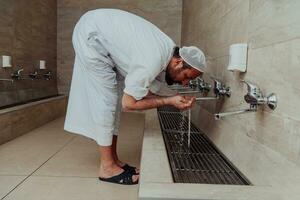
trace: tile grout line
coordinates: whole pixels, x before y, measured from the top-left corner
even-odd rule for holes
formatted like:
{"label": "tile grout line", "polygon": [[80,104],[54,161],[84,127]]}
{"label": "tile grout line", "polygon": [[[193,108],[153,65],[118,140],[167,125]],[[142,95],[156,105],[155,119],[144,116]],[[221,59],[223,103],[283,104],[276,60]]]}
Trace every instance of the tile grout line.
{"label": "tile grout line", "polygon": [[47,177],[62,178],[78,178],[89,179],[94,178],[92,179],[97,178],[99,177],[93,176],[95,177],[89,176],[74,176],[70,175],[68,176],[54,175],[32,175],[32,177]]}
{"label": "tile grout line", "polygon": [[272,47],[273,46],[284,43],[293,41],[294,40],[299,40],[300,38],[300,37],[295,37],[285,40],[280,41],[272,42],[271,43],[256,47],[253,47],[250,49],[254,50],[262,48]]}
{"label": "tile grout line", "polygon": [[23,183],[30,177],[38,170],[46,163],[57,154],[62,150],[78,136],[75,136],[68,141],[59,149],[45,161],[32,172],[27,176],[12,189],[5,195],[0,199],[1,200],[3,200],[10,194],[18,187]]}

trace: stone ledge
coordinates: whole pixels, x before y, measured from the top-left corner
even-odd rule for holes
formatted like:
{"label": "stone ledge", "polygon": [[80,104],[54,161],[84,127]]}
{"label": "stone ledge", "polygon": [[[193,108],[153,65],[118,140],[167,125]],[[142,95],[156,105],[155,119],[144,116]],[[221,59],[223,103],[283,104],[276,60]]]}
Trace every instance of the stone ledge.
{"label": "stone ledge", "polygon": [[0,110],[0,128],[1,132],[0,137],[0,145],[26,133],[47,123],[59,117],[64,115],[66,111],[67,101],[67,96],[59,96],[50,98],[13,107]]}

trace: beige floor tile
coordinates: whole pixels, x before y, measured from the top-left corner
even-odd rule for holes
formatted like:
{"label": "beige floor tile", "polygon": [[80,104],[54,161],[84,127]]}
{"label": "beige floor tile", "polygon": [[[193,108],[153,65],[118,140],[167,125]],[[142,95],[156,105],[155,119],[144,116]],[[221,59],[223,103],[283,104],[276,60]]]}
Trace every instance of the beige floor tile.
{"label": "beige floor tile", "polygon": [[0,199],[1,199],[7,194],[16,186],[24,179],[25,179],[25,176],[0,176]]}
{"label": "beige floor tile", "polygon": [[[86,177],[97,177],[98,172],[99,160],[98,147],[96,143],[92,140],[82,136],[76,136],[76,138],[63,149],[54,157],[51,159],[37,171],[34,174],[34,176],[63,176]],[[118,153],[121,160],[135,166],[139,166],[141,151],[143,132],[143,115],[135,113],[123,113],[120,128],[120,132],[118,142]]]}
{"label": "beige floor tile", "polygon": [[99,157],[96,143],[90,139],[81,136],[77,136],[72,142],[63,149],[55,156],[46,163],[37,171],[32,175],[37,176],[66,176],[89,177],[97,177],[97,172],[99,164]]}
{"label": "beige floor tile", "polygon": [[[8,143],[0,146],[0,174],[22,174],[27,175],[38,169],[35,173],[15,189],[5,199],[11,199],[16,200],[20,199],[24,200],[73,199],[108,199],[137,199],[137,194],[138,186],[127,186],[111,184],[98,181],[97,174],[99,162],[98,147],[94,141],[85,137],[73,134],[69,134],[63,130],[64,119],[60,118]],[[144,126],[144,115],[140,113],[123,113],[121,122],[118,146],[119,157],[130,164],[139,165],[141,152],[142,141]],[[23,177],[10,180],[12,184],[5,184],[9,177],[16,177],[14,176],[0,176],[0,195],[4,196],[20,182]]]}
{"label": "beige floor tile", "polygon": [[67,143],[73,139],[74,135],[66,134],[65,135],[62,129],[62,126],[64,119],[60,118],[49,123],[24,135],[13,140],[0,146],[0,175],[28,175],[35,170],[58,151]]}
{"label": "beige floor tile", "polygon": [[137,193],[138,187],[137,185],[131,186],[119,185],[107,183],[103,183],[94,178],[63,177],[30,177],[21,185],[17,188],[9,195],[4,200],[100,200],[133,200],[137,199]]}

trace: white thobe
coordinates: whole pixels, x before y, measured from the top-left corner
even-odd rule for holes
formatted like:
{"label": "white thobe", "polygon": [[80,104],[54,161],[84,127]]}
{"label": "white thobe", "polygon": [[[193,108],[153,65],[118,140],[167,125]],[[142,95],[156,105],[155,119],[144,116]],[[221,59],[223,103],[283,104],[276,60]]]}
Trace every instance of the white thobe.
{"label": "white thobe", "polygon": [[[98,9],[85,13],[76,24],[73,34],[73,44],[75,52],[75,60],[66,118],[64,127],[67,131],[83,135],[93,139],[100,145],[105,146],[111,145],[113,134],[117,134],[119,125],[121,106],[122,91],[140,101],[150,91],[154,93],[159,93],[162,83],[159,77],[166,68],[172,56],[175,44],[169,37],[153,24],[142,18],[131,13],[115,9]],[[122,82],[125,78],[125,88]]]}

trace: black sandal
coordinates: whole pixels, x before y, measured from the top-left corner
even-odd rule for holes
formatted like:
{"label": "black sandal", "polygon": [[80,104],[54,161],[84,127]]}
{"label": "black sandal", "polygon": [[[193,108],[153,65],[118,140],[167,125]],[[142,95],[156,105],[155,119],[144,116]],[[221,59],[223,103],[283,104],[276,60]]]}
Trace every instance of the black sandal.
{"label": "black sandal", "polygon": [[120,174],[109,178],[103,178],[99,177],[99,180],[106,182],[114,183],[118,184],[129,185],[133,185],[138,184],[138,178],[134,183],[132,179],[133,174],[129,171],[123,170],[125,171]]}
{"label": "black sandal", "polygon": [[127,164],[126,164],[120,168],[124,169],[126,171],[130,171],[130,172],[134,174],[132,175],[139,175],[138,171],[137,173],[136,170],[138,168],[129,165]]}

